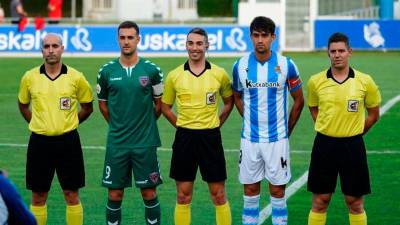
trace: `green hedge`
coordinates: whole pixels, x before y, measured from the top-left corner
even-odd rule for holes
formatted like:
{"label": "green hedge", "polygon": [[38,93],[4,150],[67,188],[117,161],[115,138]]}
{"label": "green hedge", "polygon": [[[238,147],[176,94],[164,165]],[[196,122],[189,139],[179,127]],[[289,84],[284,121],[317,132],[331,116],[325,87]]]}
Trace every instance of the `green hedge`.
{"label": "green hedge", "polygon": [[232,17],[232,0],[198,0],[197,3],[197,7],[198,15],[201,17]]}

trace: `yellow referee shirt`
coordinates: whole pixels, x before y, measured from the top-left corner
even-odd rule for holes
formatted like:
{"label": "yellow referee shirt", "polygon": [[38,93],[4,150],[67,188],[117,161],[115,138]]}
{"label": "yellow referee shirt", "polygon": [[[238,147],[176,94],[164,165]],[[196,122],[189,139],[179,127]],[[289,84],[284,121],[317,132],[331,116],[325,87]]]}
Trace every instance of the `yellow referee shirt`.
{"label": "yellow referee shirt", "polygon": [[308,105],[311,107],[318,107],[318,113],[315,125],[315,130],[325,135],[333,137],[349,137],[361,134],[363,133],[365,120],[365,108],[372,108],[380,105],[381,99],[380,93],[377,86],[369,75],[357,71],[350,68],[349,74],[347,79],[341,83],[334,80],[330,69],[321,72],[311,77],[308,83]]}
{"label": "yellow referee shirt", "polygon": [[171,106],[176,100],[177,116],[177,126],[179,127],[191,129],[210,129],[218,127],[220,123],[219,118],[219,105],[221,100],[221,96],[224,98],[231,96],[232,92],[231,84],[228,76],[225,70],[213,64],[206,62],[206,68],[201,74],[197,76],[191,72],[188,62],[187,62],[169,73],[165,82],[164,93],[162,98],[162,102]]}
{"label": "yellow referee shirt", "polygon": [[57,136],[73,130],[77,128],[79,123],[78,116],[78,103],[88,103],[93,101],[93,94],[90,86],[83,74],[72,68],[63,64],[60,73],[53,81],[46,73],[44,65],[32,69],[26,72],[21,80],[18,98],[22,104],[26,104],[31,103],[32,111],[32,118],[29,124],[29,128],[32,132],[48,136]]}

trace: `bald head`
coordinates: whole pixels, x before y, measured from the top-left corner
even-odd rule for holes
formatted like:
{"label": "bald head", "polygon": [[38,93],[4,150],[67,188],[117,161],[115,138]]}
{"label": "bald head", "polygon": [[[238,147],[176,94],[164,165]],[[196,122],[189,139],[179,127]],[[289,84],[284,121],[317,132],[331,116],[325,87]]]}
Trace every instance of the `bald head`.
{"label": "bald head", "polygon": [[56,33],[49,33],[47,34],[46,34],[42,40],[42,49],[43,47],[45,42],[49,40],[50,39],[54,41],[52,42],[55,42],[61,46],[63,45],[62,43],[62,39],[60,35]]}
{"label": "bald head", "polygon": [[62,44],[62,39],[60,35],[53,33],[49,33],[43,38],[42,45],[42,53],[43,57],[45,60],[45,64],[49,65],[53,65],[60,64],[61,62],[61,57],[63,53],[64,49],[64,47]]}

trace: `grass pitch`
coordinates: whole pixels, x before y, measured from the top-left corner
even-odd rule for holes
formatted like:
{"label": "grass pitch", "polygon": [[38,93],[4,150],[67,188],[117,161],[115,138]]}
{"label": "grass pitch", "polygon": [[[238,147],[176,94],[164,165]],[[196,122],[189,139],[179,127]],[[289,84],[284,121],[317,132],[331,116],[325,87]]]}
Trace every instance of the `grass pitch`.
{"label": "grass pitch", "polygon": [[[366,135],[365,140],[370,153],[368,156],[373,193],[365,198],[369,225],[388,225],[399,224],[398,217],[400,210],[398,206],[400,186],[398,165],[400,164],[400,135],[397,129],[400,121],[400,104],[396,104],[385,114],[371,131]],[[25,171],[26,147],[20,145],[28,143],[29,133],[26,123],[17,109],[17,95],[20,79],[24,72],[43,61],[39,58],[0,58],[0,125],[0,167],[8,170],[10,178],[13,180],[27,204],[30,200],[30,193],[25,188]],[[84,223],[88,225],[105,224],[106,189],[100,186],[104,155],[105,151],[101,147],[105,146],[107,126],[98,109],[96,100],[94,113],[79,129],[83,146],[94,146],[84,149],[86,172],[86,187],[81,190],[81,198],[84,209]],[[381,90],[383,103],[400,94],[398,74],[400,67],[400,53],[354,52],[351,61],[354,68],[372,75]],[[228,179],[226,183],[228,196],[232,208],[233,224],[241,224],[242,196],[242,187],[237,180],[238,168],[238,152],[240,136],[241,119],[235,108],[222,129],[223,142],[226,152]],[[162,212],[162,223],[166,225],[173,224],[173,212],[175,204],[175,182],[168,177],[171,153],[170,149],[174,135],[174,129],[162,116],[158,122],[162,143],[162,150],[158,151],[164,183],[158,189]],[[308,168],[311,147],[314,135],[313,123],[306,107],[291,138],[293,182],[299,178]],[[192,205],[192,225],[208,225],[215,224],[214,210],[206,186],[198,175]],[[329,60],[325,52],[317,53],[291,53],[285,54],[292,58],[299,68],[303,82],[303,89],[306,95],[306,83],[310,76],[329,66]],[[289,224],[294,225],[306,225],[311,202],[311,195],[303,186],[288,200],[289,214]],[[127,189],[123,205],[123,224],[144,224],[144,215],[143,204],[138,190],[134,188]],[[65,224],[65,203],[56,177],[48,198],[48,225]],[[105,58],[65,58],[64,62],[83,72],[94,89],[98,68],[110,60]],[[348,224],[347,211],[339,188],[334,196],[328,212],[327,225]],[[171,69],[185,62],[185,58],[151,58],[152,61],[159,65],[166,75]],[[211,61],[223,67],[230,73],[235,58],[212,58]],[[269,204],[266,182],[262,186],[261,208]],[[269,217],[264,224],[271,224]]]}

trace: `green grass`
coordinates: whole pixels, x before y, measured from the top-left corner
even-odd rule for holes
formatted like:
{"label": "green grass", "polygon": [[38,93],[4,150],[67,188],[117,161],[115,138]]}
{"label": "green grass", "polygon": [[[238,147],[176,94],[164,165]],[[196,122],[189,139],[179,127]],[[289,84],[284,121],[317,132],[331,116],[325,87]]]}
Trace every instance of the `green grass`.
{"label": "green grass", "polygon": [[[400,135],[397,129],[400,119],[400,104],[397,104],[382,117],[365,138],[368,149],[379,151],[390,150],[397,154],[370,154],[368,158],[371,176],[373,194],[366,197],[366,207],[369,225],[389,225],[398,224],[398,217],[400,210],[398,206],[400,187],[398,166],[400,162]],[[27,144],[29,136],[29,131],[17,108],[17,95],[20,79],[24,72],[32,67],[41,63],[41,58],[0,58],[0,125],[0,144],[4,143]],[[400,93],[399,89],[398,72],[400,68],[400,52],[385,53],[365,52],[359,53],[355,52],[352,58],[352,64],[356,69],[371,74],[381,89],[383,103]],[[106,195],[106,190],[100,186],[104,154],[104,150],[84,149],[86,172],[86,187],[80,191],[85,213],[85,224],[90,225],[104,224]],[[8,170],[10,178],[14,181],[26,203],[30,202],[30,192],[25,189],[25,169],[26,147],[10,147],[0,146],[0,167]],[[164,183],[158,189],[162,210],[162,224],[173,224],[173,212],[175,204],[175,182],[168,178],[171,151],[158,151]],[[242,188],[237,179],[238,165],[238,152],[226,152],[228,179],[226,184],[233,217],[233,224],[241,224],[242,196]],[[206,225],[215,224],[213,208],[206,185],[198,175],[192,206],[192,224]],[[95,112],[79,129],[83,146],[105,146],[107,127],[95,103]],[[325,52],[317,53],[287,53],[298,65],[304,84],[314,74],[327,67],[329,62]],[[291,225],[306,225],[312,195],[303,187],[288,201],[289,211],[289,220]],[[306,107],[290,140],[292,149],[310,151],[314,134],[313,123]],[[143,207],[139,191],[134,188],[127,189],[123,205],[123,224],[143,224]],[[54,180],[48,201],[49,210],[48,225],[64,224],[65,205],[57,179]],[[94,89],[97,69],[109,60],[104,58],[66,58],[65,62],[83,72]],[[238,149],[241,120],[235,108],[222,130],[223,144],[226,149]],[[328,212],[328,224],[348,224],[348,217],[341,193],[338,188]],[[309,161],[309,153],[291,153],[293,182],[307,170]],[[158,123],[163,147],[170,148],[173,140],[174,130],[165,119],[161,118]],[[152,58],[166,73],[183,62],[185,58]],[[217,58],[210,60],[223,67],[230,73],[234,58]],[[268,203],[266,183],[263,183],[261,206],[264,207]],[[269,218],[264,224],[271,224]]]}

